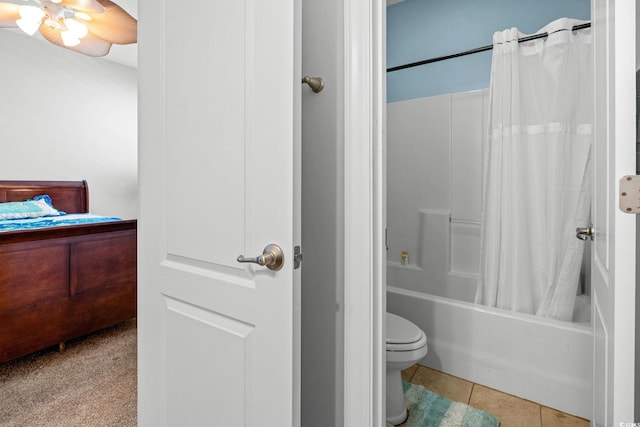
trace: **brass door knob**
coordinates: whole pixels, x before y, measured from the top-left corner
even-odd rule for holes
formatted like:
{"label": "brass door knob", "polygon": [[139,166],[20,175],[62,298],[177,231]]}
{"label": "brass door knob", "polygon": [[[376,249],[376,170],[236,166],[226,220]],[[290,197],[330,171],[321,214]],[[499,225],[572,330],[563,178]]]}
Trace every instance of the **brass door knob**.
{"label": "brass door knob", "polygon": [[254,258],[247,258],[242,255],[237,256],[237,261],[240,263],[255,263],[268,268],[276,271],[281,269],[284,263],[284,254],[282,249],[278,245],[274,244],[269,244],[263,249],[263,254],[258,256]]}
{"label": "brass door knob", "polygon": [[314,93],[318,93],[322,91],[324,87],[324,82],[322,77],[314,77],[306,76],[302,79],[302,83],[304,83],[308,84]]}

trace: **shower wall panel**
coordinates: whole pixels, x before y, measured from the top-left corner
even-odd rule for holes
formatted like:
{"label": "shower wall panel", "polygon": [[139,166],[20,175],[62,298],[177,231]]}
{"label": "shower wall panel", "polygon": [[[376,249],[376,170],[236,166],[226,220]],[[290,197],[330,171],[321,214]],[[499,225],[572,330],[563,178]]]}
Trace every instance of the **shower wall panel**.
{"label": "shower wall panel", "polygon": [[[481,202],[482,192],[482,157],[488,105],[488,90],[444,95],[391,103],[387,105],[388,147],[388,283],[421,292],[473,302],[479,270]],[[408,261],[403,265],[401,254],[408,251]]]}
{"label": "shower wall panel", "polygon": [[409,264],[417,265],[417,255],[421,252],[423,243],[420,239],[420,209],[443,210],[450,210],[450,203],[451,123],[450,94],[389,104],[387,112],[388,140],[387,168],[388,243],[394,248],[389,251],[389,260],[400,264],[402,251],[409,252]]}
{"label": "shower wall panel", "polygon": [[485,139],[488,108],[488,90],[451,94],[452,120],[451,125],[452,162],[451,177],[451,203],[452,219],[460,221],[472,221],[479,224],[481,217],[482,181],[482,162],[484,139]]}

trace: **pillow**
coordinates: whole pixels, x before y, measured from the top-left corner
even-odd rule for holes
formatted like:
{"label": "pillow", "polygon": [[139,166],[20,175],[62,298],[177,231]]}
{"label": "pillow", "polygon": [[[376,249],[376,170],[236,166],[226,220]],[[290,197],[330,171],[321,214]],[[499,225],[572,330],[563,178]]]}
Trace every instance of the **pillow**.
{"label": "pillow", "polygon": [[59,211],[52,206],[50,197],[47,195],[41,195],[34,197],[34,199],[21,202],[8,202],[0,203],[0,220],[32,218],[48,216],[58,216],[64,214],[63,212]]}

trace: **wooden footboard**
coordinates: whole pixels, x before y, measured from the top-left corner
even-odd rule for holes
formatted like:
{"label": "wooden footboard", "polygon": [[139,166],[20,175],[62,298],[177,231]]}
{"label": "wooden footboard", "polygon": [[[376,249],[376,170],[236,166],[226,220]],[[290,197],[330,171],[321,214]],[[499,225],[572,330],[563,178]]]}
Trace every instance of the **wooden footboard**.
{"label": "wooden footboard", "polygon": [[[48,347],[134,317],[136,313],[137,265],[136,220],[117,222],[0,233],[0,362],[8,360]],[[84,191],[78,191],[78,185],[68,187],[74,194],[84,194],[84,199],[88,200]],[[0,195],[2,191],[4,181],[0,181]],[[56,197],[51,196],[56,207]],[[83,186],[87,187],[85,182],[79,182]],[[20,193],[11,190],[9,194]]]}

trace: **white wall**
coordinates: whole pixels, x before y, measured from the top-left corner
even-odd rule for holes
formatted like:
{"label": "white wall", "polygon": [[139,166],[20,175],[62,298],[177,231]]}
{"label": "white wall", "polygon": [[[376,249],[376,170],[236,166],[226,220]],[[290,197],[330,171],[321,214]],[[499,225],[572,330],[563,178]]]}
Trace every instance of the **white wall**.
{"label": "white wall", "polygon": [[0,179],[37,180],[88,180],[91,208],[93,213],[131,218],[137,217],[137,73],[135,69],[98,58],[93,58],[8,30],[0,30],[0,153],[1,158]]}
{"label": "white wall", "polygon": [[[388,154],[387,202],[388,210],[388,284],[413,290],[472,302],[474,298],[480,263],[480,234],[482,175],[482,149],[488,105],[488,89],[484,90],[428,97],[387,104]],[[402,251],[409,251],[409,264],[405,266],[400,264]]]}

